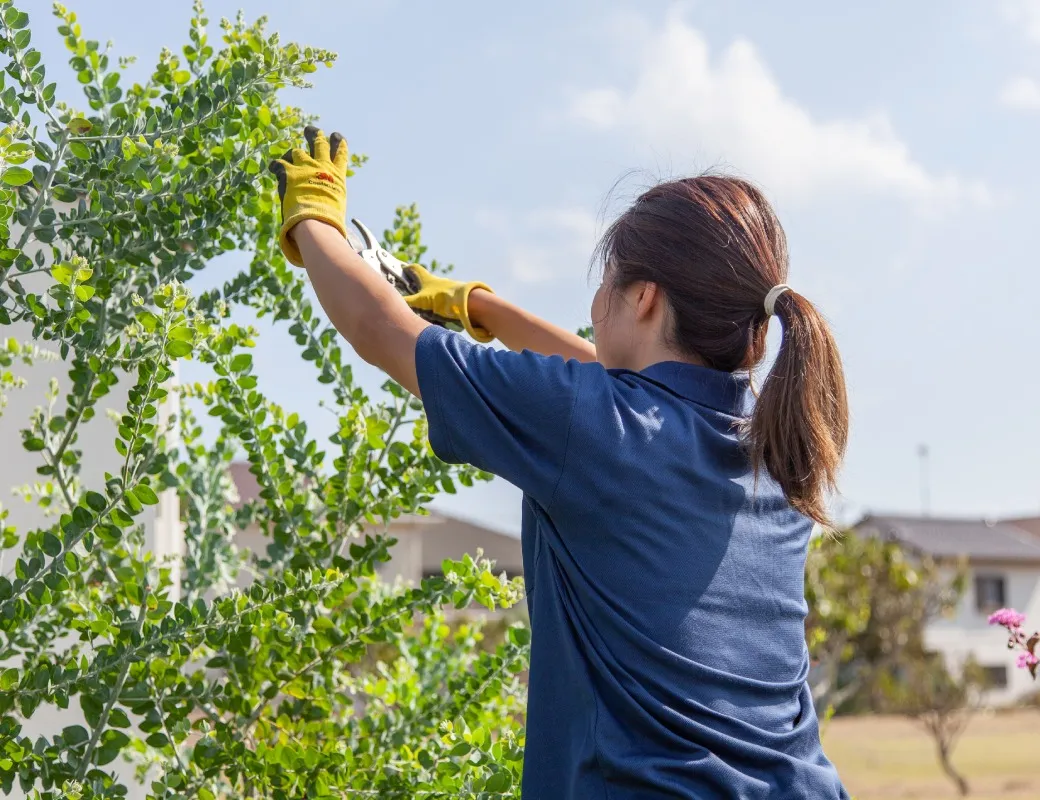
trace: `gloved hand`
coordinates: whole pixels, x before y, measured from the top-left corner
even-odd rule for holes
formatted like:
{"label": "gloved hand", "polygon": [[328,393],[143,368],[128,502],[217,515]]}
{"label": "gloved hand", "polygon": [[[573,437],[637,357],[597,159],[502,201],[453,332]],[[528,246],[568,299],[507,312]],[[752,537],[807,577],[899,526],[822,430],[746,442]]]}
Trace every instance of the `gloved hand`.
{"label": "gloved hand", "polygon": [[305,218],[319,220],[336,228],[346,238],[345,218],[347,197],[345,180],[348,158],[348,148],[341,134],[335,132],[327,141],[321,129],[308,125],[303,132],[310,151],[299,148],[291,149],[281,158],[270,162],[269,169],[277,178],[281,205],[282,225],[280,231],[280,245],[285,256],[294,266],[304,266],[300,251],[290,235],[291,229]]}
{"label": "gloved hand", "polygon": [[416,293],[404,296],[405,300],[412,309],[428,311],[447,319],[459,322],[475,340],[486,343],[493,340],[494,336],[482,328],[475,327],[470,319],[468,311],[468,299],[471,291],[478,288],[492,292],[489,286],[480,282],[470,282],[466,283],[435,275],[418,265],[411,265],[405,269],[420,287]]}

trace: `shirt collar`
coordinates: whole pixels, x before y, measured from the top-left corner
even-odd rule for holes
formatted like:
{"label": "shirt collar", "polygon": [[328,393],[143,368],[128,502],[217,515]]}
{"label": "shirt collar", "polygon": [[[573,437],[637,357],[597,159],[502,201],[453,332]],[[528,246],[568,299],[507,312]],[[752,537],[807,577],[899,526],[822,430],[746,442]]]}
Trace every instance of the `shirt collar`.
{"label": "shirt collar", "polygon": [[743,416],[750,412],[751,404],[750,382],[746,376],[721,371],[702,366],[676,361],[666,361],[651,365],[640,372],[622,369],[608,370],[615,374],[629,374],[638,375],[665,388],[673,393],[700,404],[734,416]]}

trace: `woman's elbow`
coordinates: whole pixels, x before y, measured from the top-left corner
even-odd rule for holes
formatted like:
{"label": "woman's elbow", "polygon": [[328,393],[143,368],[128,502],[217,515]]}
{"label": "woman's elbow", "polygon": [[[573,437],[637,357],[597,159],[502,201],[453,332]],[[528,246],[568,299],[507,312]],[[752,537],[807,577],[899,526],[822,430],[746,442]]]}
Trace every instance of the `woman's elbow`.
{"label": "woman's elbow", "polygon": [[406,353],[414,357],[416,333],[410,330],[418,320],[409,313],[407,320],[396,320],[393,315],[366,315],[367,319],[356,320],[350,341],[356,353],[364,362],[390,373]]}
{"label": "woman's elbow", "polygon": [[382,368],[385,357],[384,349],[379,346],[377,324],[366,325],[362,323],[357,325],[348,340],[358,356],[365,362],[370,365]]}

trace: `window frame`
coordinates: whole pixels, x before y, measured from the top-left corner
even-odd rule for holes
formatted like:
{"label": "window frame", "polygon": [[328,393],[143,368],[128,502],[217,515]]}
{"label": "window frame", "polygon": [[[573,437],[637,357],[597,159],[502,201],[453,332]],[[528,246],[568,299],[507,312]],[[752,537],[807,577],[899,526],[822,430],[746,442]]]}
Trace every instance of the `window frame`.
{"label": "window frame", "polygon": [[[976,611],[981,614],[988,615],[999,609],[1007,606],[1007,579],[1004,574],[983,572],[974,574],[973,588]],[[988,605],[984,603],[984,595],[979,588],[986,583],[998,586],[1000,591],[996,593],[1000,599],[996,604]]]}
{"label": "window frame", "polygon": [[[1010,684],[1010,676],[1008,668],[1006,664],[988,664],[980,667],[985,677],[985,690],[989,691],[998,690],[1004,690],[1008,688]],[[992,678],[996,673],[1001,676],[999,680],[993,682]]]}

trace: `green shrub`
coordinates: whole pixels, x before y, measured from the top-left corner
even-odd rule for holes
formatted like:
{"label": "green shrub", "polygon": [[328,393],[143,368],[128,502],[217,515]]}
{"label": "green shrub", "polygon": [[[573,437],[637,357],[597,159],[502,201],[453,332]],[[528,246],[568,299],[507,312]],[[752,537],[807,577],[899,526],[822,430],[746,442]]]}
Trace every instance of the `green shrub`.
{"label": "green shrub", "polygon": [[[0,2],[0,48],[6,61],[0,93],[0,325],[31,327],[33,341],[0,349],[0,391],[17,391],[20,364],[53,351],[68,374],[68,385],[23,430],[24,459],[39,466],[31,499],[53,513],[45,528],[0,531],[14,569],[0,579],[0,786],[46,797],[121,797],[128,791],[111,769],[118,758],[133,758],[152,797],[447,797],[517,795],[523,742],[521,672],[526,666],[528,631],[513,624],[495,649],[479,646],[479,625],[446,626],[442,606],[503,608],[521,600],[522,585],[495,577],[487,561],[466,557],[415,588],[386,586],[374,576],[391,543],[380,527],[404,513],[418,512],[437,492],[486,476],[440,463],[429,450],[420,406],[393,383],[375,403],[356,385],[336,335],[309,303],[303,280],[280,256],[267,160],[286,149],[307,119],[279,102],[277,92],[334,60],[330,52],[280,42],[259,23],[223,22],[220,41],[211,39],[198,3],[180,54],[164,50],[147,82],[127,85],[124,62],[83,35],[73,12],[54,6],[86,106],[62,103],[32,42],[28,15],[10,2]],[[265,398],[251,365],[255,331],[232,321],[241,306],[282,323],[335,397],[338,431],[325,443],[310,437],[306,423]],[[97,485],[83,485],[80,433],[116,385],[127,388],[113,444],[120,466]],[[188,554],[181,565],[160,562],[146,547],[147,509],[170,492],[180,495]],[[232,249],[252,253],[250,267],[219,290],[193,296],[190,280],[216,256]],[[222,473],[231,455],[244,451],[261,488],[259,501],[234,509]],[[230,588],[241,558],[229,540],[244,525],[257,525],[269,535],[267,548],[246,564],[256,577],[245,592]],[[418,261],[423,254],[415,208],[402,208],[385,244]],[[56,707],[82,720],[34,739],[22,733],[25,721]],[[207,366],[211,380],[180,388],[173,380],[175,362],[186,358]],[[205,412],[219,424],[216,436],[204,437],[194,415]],[[367,657],[374,646],[387,648],[384,659]],[[168,414],[178,394],[183,412]]]}

